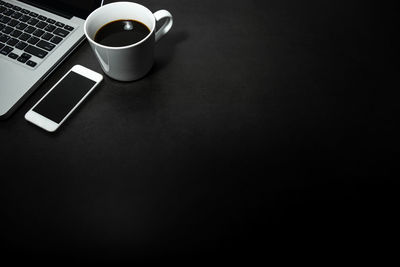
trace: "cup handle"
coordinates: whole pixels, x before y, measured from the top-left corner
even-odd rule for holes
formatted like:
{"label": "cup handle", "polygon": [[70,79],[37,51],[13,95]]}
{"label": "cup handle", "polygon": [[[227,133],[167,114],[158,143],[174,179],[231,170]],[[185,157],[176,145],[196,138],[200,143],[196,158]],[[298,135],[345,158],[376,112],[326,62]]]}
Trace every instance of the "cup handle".
{"label": "cup handle", "polygon": [[161,39],[164,35],[168,33],[168,32],[171,28],[173,24],[173,18],[171,14],[171,13],[166,10],[160,10],[158,11],[157,11],[153,14],[157,22],[165,18],[166,18],[166,20],[159,30],[155,33],[155,40],[156,42]]}

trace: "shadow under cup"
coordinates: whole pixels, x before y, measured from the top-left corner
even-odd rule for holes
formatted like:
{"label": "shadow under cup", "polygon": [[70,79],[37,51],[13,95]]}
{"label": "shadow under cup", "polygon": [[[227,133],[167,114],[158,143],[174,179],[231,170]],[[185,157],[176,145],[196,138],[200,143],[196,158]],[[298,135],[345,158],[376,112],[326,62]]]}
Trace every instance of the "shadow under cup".
{"label": "shadow under cup", "polygon": [[[84,32],[105,74],[114,79],[121,81],[131,81],[139,79],[148,73],[152,66],[154,61],[155,27],[156,21],[152,12],[145,7],[135,3],[127,2],[118,2],[105,5],[92,12],[87,19],[84,26]],[[94,41],[97,31],[105,25],[115,20],[136,20],[146,25],[151,31],[145,38],[138,42],[127,46],[117,47],[104,46]]]}

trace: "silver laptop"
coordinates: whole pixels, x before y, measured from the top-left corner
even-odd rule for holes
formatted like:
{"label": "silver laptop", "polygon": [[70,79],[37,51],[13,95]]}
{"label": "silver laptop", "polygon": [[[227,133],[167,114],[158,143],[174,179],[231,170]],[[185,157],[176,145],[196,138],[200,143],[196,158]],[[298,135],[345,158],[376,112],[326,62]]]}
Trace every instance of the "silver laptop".
{"label": "silver laptop", "polygon": [[0,119],[8,117],[54,70],[84,39],[83,25],[86,18],[94,9],[102,5],[103,0],[31,0],[27,1],[5,0],[0,0]]}

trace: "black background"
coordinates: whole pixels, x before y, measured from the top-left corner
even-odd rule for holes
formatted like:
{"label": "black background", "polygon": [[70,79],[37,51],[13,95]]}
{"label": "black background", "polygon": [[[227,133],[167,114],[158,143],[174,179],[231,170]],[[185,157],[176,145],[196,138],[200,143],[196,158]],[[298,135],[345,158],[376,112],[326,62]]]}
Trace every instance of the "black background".
{"label": "black background", "polygon": [[297,1],[293,0],[241,1],[185,1],[141,1],[151,10],[167,9],[174,15],[175,23],[172,31],[156,45],[156,64],[146,78],[130,83],[122,83],[107,78],[74,116],[55,134],[49,134],[25,121],[23,115],[73,65],[80,64],[100,72],[100,67],[86,41],[38,90],[10,119],[1,122],[1,237],[3,252],[13,259],[43,259],[150,262],[168,260],[208,260],[216,256],[221,262],[259,259],[268,262],[281,251],[285,255],[279,259],[298,259],[297,254],[310,258],[330,254],[325,259],[330,260],[362,249],[364,258],[377,254],[377,248],[384,248],[389,255],[398,241],[398,156],[399,150],[398,113],[398,49],[395,7],[390,4],[373,1]]}
{"label": "black background", "polygon": [[[48,8],[51,12],[55,12],[58,14],[57,12],[62,11],[62,16],[67,16],[69,19],[73,15],[77,16],[81,18],[85,18],[96,8],[101,4],[101,0],[88,0],[84,1],[74,0],[73,1],[69,0],[54,0],[49,3],[51,1],[37,0],[22,0],[30,4],[36,5],[43,8]],[[53,8],[56,6],[56,9]]]}

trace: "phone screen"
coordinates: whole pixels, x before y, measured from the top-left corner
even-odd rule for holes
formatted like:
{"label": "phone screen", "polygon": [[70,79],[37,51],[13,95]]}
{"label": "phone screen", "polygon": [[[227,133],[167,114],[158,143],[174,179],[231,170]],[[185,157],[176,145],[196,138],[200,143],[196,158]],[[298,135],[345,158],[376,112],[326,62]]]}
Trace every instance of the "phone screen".
{"label": "phone screen", "polygon": [[46,96],[46,97],[33,108],[33,111],[59,124],[77,104],[90,90],[96,83],[96,82],[74,72],[70,71]]}

